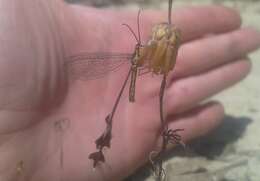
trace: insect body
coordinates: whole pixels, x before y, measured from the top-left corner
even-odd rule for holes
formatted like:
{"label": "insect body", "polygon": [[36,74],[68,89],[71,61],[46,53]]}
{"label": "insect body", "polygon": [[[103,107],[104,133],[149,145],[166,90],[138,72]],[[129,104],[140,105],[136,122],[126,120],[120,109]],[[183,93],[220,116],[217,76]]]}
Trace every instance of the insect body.
{"label": "insect body", "polygon": [[135,50],[134,56],[131,64],[131,81],[129,91],[129,100],[130,102],[134,102],[135,100],[135,88],[137,76],[138,70],[139,67],[143,67],[145,63],[146,54],[145,53],[146,47],[142,46],[138,44],[137,43]]}
{"label": "insect body", "polygon": [[[131,77],[131,81],[129,91],[129,101],[134,103],[135,99],[135,88],[138,70],[138,68],[142,67],[147,63],[145,60],[147,57],[147,47],[142,45],[141,46],[140,33],[138,39],[137,37],[131,28],[127,24],[123,24],[126,25],[136,38],[137,42],[134,53],[131,58],[131,66],[129,70],[126,78],[121,89],[110,114],[105,118],[107,126],[105,130],[101,136],[95,141],[98,151],[95,152],[90,154],[88,158],[93,159],[93,167],[97,167],[95,166],[100,162],[105,162],[105,158],[103,154],[103,148],[106,147],[110,147],[111,136],[112,132],[112,124],[114,115],[118,105],[123,92],[130,77]],[[138,17],[138,32],[140,32],[139,29],[139,18],[140,12],[139,10]]]}
{"label": "insect body", "polygon": [[176,61],[178,49],[180,45],[180,40],[181,34],[179,29],[174,26],[167,23],[162,23],[155,26],[153,29],[151,37],[147,44],[137,47],[134,56],[132,63],[132,72],[130,88],[129,94],[129,98],[130,102],[134,102],[135,85],[137,74],[137,68],[145,66],[149,71],[155,74],[163,74],[167,75],[174,68]]}
{"label": "insect body", "polygon": [[[94,168],[98,162],[105,162],[105,158],[103,154],[103,147],[110,147],[111,136],[112,132],[112,124],[114,115],[123,92],[130,77],[131,79],[129,93],[129,102],[135,102],[135,87],[139,69],[145,67],[151,72],[157,75],[159,74],[163,76],[160,92],[160,117],[163,126],[165,122],[163,116],[163,99],[166,82],[166,78],[168,74],[175,66],[178,49],[180,45],[180,31],[170,23],[171,22],[170,17],[171,15],[169,10],[169,22],[159,24],[154,27],[151,34],[150,39],[146,44],[142,45],[140,38],[140,28],[139,21],[140,11],[139,11],[137,20],[138,28],[138,38],[130,27],[125,24],[133,34],[137,42],[134,53],[132,54],[91,53],[87,53],[70,57],[70,60],[66,63],[68,72],[74,78],[84,80],[92,79],[94,77],[99,77],[118,68],[123,62],[127,61],[131,63],[131,66],[110,114],[107,115],[105,119],[107,127],[100,137],[95,141],[96,145],[97,151],[89,155],[89,158],[94,160]],[[108,61],[110,60],[116,60],[114,61]],[[96,65],[102,65],[100,67]]]}

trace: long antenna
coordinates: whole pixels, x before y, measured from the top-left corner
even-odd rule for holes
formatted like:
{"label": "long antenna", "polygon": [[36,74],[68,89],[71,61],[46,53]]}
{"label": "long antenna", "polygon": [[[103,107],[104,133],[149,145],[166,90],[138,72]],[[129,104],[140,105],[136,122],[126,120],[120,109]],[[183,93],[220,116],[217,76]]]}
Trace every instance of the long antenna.
{"label": "long antenna", "polygon": [[174,0],[169,0],[169,4],[168,7],[169,5],[168,9],[169,7],[168,12],[168,22],[171,26],[172,22],[171,14],[172,10],[172,1]]}
{"label": "long antenna", "polygon": [[132,28],[127,24],[123,24],[121,25],[126,26],[133,35],[138,43],[139,45],[140,41],[138,39],[138,38]]}
{"label": "long antenna", "polygon": [[137,19],[138,33],[139,44],[140,42],[141,44],[141,39],[140,26],[140,19],[141,9],[139,9]]}

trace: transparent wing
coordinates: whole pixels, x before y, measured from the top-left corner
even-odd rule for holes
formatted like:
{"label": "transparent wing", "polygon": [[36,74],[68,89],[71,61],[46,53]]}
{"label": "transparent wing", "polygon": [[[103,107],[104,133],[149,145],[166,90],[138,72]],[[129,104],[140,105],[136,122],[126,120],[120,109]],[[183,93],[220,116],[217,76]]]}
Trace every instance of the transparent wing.
{"label": "transparent wing", "polygon": [[122,65],[128,63],[130,63],[133,56],[133,54],[113,53],[108,53],[104,52],[102,53],[84,53],[73,56],[68,57],[65,64],[66,65],[66,69],[70,78],[80,80],[91,80],[101,78],[108,74],[108,73],[116,71]]}

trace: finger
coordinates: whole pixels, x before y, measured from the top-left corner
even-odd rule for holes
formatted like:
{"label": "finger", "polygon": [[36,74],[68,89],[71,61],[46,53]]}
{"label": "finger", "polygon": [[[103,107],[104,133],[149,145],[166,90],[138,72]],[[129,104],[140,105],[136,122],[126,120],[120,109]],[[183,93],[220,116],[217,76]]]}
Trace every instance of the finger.
{"label": "finger", "polygon": [[175,69],[170,76],[174,78],[179,77],[190,76],[198,73],[207,71],[213,68],[237,59],[242,57],[246,57],[247,54],[260,46],[260,33],[253,29],[247,28],[224,34],[203,39],[185,44],[181,47]]}
{"label": "finger", "polygon": [[234,62],[218,68],[203,74],[179,80],[175,82],[167,89],[165,102],[166,108],[166,113],[170,114],[174,114],[183,112],[188,110],[192,108],[200,102],[227,88],[233,85],[241,80],[249,73],[251,65],[250,61],[246,60],[240,60],[235,62]]}
{"label": "finger", "polygon": [[219,103],[215,102],[210,102],[195,108],[187,113],[185,113],[177,117],[173,116],[168,118],[169,122],[169,128],[173,130],[178,129],[185,129],[181,132],[179,132],[180,137],[181,135],[182,141],[184,143],[192,139],[200,137],[207,134],[208,133],[219,125],[223,119],[224,115],[224,110],[223,106]]}
{"label": "finger", "polygon": [[[233,30],[239,28],[241,24],[241,20],[240,16],[236,10],[228,8],[221,6],[217,6],[211,5],[213,6],[193,7],[189,7],[176,10],[173,10],[172,14],[173,24],[180,28],[182,33],[182,38],[184,42],[200,37],[206,34],[221,33]],[[163,14],[159,12],[150,11],[143,13],[141,21],[144,22],[142,26],[146,28],[141,28],[146,36],[150,34],[150,30],[153,25],[158,23],[167,21],[167,13]]]}

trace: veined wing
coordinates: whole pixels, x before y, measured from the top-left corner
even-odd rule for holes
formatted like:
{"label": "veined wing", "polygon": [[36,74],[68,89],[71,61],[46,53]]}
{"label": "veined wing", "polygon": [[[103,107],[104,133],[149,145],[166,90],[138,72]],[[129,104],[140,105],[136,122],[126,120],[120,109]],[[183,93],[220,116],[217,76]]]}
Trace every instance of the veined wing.
{"label": "veined wing", "polygon": [[133,56],[133,54],[120,53],[111,53],[104,52],[100,53],[83,53],[68,57],[65,64],[68,75],[73,79],[82,80],[86,81],[87,80],[91,80],[101,78],[108,74],[108,73],[116,71],[122,65],[126,63],[130,63],[131,60]]}

